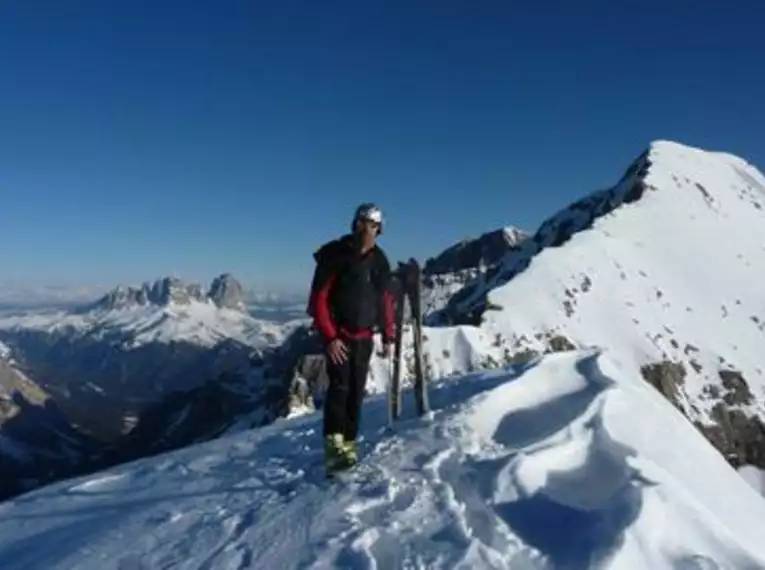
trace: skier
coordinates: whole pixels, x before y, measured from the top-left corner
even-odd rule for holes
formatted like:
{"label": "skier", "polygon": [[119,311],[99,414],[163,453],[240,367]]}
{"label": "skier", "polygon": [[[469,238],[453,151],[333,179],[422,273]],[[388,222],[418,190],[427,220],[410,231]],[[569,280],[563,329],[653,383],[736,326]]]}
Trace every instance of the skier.
{"label": "skier", "polygon": [[351,232],[325,244],[314,254],[317,263],[313,278],[308,312],[314,317],[314,325],[320,334],[328,357],[326,361],[329,383],[324,404],[323,430],[325,450],[325,463],[328,474],[351,467],[358,461],[356,442],[363,398],[373,347],[373,335],[378,326],[382,333],[383,357],[389,358],[394,337],[394,299],[389,289],[391,273],[388,257],[376,242],[383,229],[382,211],[373,202],[359,205],[352,219]]}

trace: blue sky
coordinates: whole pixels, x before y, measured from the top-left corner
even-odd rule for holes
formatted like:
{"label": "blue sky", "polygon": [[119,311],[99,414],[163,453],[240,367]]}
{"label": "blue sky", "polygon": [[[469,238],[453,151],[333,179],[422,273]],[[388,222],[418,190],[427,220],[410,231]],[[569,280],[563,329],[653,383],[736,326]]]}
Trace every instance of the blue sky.
{"label": "blue sky", "polygon": [[578,2],[435,1],[293,2],[132,0],[128,2],[8,0],[0,8],[0,277],[38,285],[137,282],[168,274],[203,282],[226,270],[255,287],[297,289],[307,287],[314,246],[345,231],[356,203],[374,200],[387,212],[387,231],[382,242],[392,259],[424,258],[462,238],[508,224],[533,230],[544,218],[584,194],[613,183],[651,140],[663,138],[736,153],[765,169],[765,50],[762,46],[763,2],[662,1]]}

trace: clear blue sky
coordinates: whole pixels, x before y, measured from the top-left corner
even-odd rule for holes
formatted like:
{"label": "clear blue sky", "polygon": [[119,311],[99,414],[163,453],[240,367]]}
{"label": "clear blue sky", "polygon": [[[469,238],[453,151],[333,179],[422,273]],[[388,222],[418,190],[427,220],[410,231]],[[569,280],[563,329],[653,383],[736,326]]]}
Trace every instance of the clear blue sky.
{"label": "clear blue sky", "polygon": [[388,215],[388,230],[382,242],[393,260],[416,256],[422,259],[461,238],[509,224],[532,230],[547,216],[583,194],[615,182],[632,159],[653,139],[662,138],[737,153],[765,169],[765,49],[762,42],[763,2],[667,0],[562,2],[458,1],[240,1],[196,2],[157,0],[103,1],[7,0],[0,4],[0,276],[41,284],[135,282],[167,274],[206,281],[218,272],[231,271],[247,284],[262,287],[304,288],[309,280],[313,247],[347,229],[352,207],[363,200],[379,201]]}

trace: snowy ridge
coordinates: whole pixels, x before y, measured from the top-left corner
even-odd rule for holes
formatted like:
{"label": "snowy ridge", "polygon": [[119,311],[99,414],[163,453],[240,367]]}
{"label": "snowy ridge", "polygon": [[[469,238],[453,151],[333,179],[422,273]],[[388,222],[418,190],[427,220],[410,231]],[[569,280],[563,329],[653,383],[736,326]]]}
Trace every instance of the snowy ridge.
{"label": "snowy ridge", "polygon": [[658,142],[634,164],[616,187],[590,196],[546,221],[534,237],[525,241],[520,251],[509,253],[496,271],[487,273],[485,282],[467,288],[453,300],[465,312],[482,311],[480,328],[507,336],[512,352],[531,354],[546,350],[550,334],[563,339],[571,347],[607,347],[664,392],[692,421],[701,424],[733,462],[762,461],[762,453],[755,450],[758,434],[765,431],[765,374],[761,356],[765,333],[765,309],[761,285],[765,270],[765,176],[743,160],[724,153],[712,153],[669,142]]}
{"label": "snowy ridge", "polygon": [[[765,178],[758,170],[741,158],[726,153],[710,152],[668,141],[657,141],[631,165],[619,183],[611,189],[595,192],[576,202],[544,222],[533,237],[522,242],[520,248],[507,254],[498,268],[481,284],[472,284],[456,304],[459,311],[468,312],[483,308],[485,293],[503,285],[528,268],[535,260],[537,255],[559,248],[581,232],[588,235],[590,230],[612,237],[612,242],[631,237],[634,246],[641,249],[640,234],[657,235],[667,239],[667,233],[682,236],[676,248],[686,254],[711,241],[710,236],[727,235],[745,245],[755,245],[754,251],[761,252],[764,244],[745,231],[740,222],[756,223],[762,218],[765,199]],[[646,223],[642,226],[630,225],[634,235],[608,232],[619,229],[622,219],[633,220],[637,217]],[[643,205],[649,201],[655,210],[663,210],[663,215],[659,219],[649,221]],[[712,227],[721,225],[732,232],[716,233]],[[692,214],[701,204],[705,209],[698,215]],[[705,224],[710,221],[714,222],[710,228]]]}
{"label": "snowy ridge", "polygon": [[566,567],[631,570],[683,568],[761,568],[765,566],[765,502],[675,409],[621,361],[592,350],[550,355],[524,369],[497,370],[439,382],[432,392],[434,412],[430,421],[404,420],[392,435],[381,428],[385,417],[384,397],[370,398],[365,405],[362,473],[351,482],[334,484],[321,480],[320,414],[294,419],[109,470],[97,475],[61,482],[0,505],[0,559],[5,570],[120,569],[127,567],[200,569],[369,567],[373,568],[491,568],[536,570]]}

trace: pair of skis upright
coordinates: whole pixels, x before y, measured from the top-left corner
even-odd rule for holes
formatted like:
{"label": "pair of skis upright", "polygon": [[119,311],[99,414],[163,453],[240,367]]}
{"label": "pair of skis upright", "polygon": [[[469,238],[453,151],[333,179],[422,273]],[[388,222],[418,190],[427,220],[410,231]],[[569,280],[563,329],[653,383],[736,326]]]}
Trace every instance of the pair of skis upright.
{"label": "pair of skis upright", "polygon": [[388,386],[388,422],[390,426],[401,416],[402,406],[401,376],[402,358],[402,342],[404,318],[404,305],[408,304],[412,328],[414,351],[414,389],[416,412],[418,416],[422,416],[430,411],[426,382],[424,372],[422,326],[421,268],[416,260],[412,259],[406,263],[400,263],[396,275],[397,286],[395,298],[396,316],[394,353],[392,361],[392,370]]}

